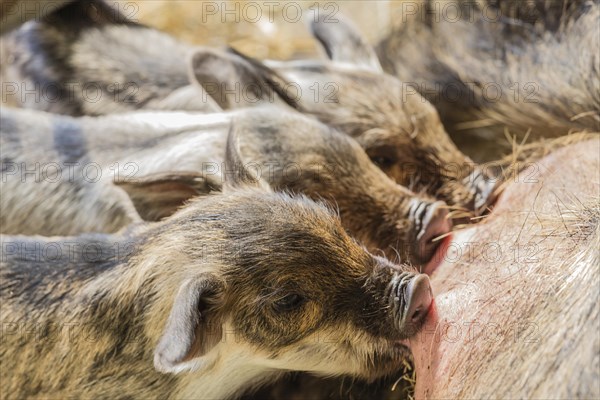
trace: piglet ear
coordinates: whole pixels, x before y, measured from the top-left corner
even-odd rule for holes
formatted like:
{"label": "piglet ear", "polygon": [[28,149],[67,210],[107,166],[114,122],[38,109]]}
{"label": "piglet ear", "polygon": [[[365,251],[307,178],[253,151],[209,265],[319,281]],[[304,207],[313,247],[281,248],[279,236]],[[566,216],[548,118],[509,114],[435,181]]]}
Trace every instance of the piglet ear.
{"label": "piglet ear", "polygon": [[339,14],[331,16],[331,13],[318,9],[310,13],[307,21],[312,34],[320,43],[330,59],[333,61],[353,64],[379,73],[384,72],[374,49],[360,33],[350,20]]}
{"label": "piglet ear", "polygon": [[203,176],[199,173],[187,171],[170,172],[151,174],[143,177],[127,178],[119,178],[113,182],[128,194],[140,216],[147,221],[157,221],[171,215],[187,201],[196,196],[205,195],[211,192],[221,190],[221,183]]}
{"label": "piglet ear", "polygon": [[162,335],[154,352],[154,366],[159,371],[169,373],[175,373],[197,369],[202,366],[202,358],[214,348],[222,340],[222,322],[219,313],[219,307],[222,306],[224,291],[224,282],[211,275],[204,275],[184,282],[176,295],[172,308]]}
{"label": "piglet ear", "polygon": [[[229,109],[238,108],[243,105],[236,102],[239,98],[241,91],[241,79],[246,73],[246,68],[241,62],[230,57],[225,53],[216,49],[204,48],[197,48],[191,55],[188,62],[189,68],[189,78],[191,82],[200,85],[217,104],[223,109]],[[230,97],[226,94],[230,92]]]}
{"label": "piglet ear", "polygon": [[260,164],[251,160],[244,160],[241,153],[239,143],[239,138],[235,121],[234,121],[230,129],[227,140],[224,166],[223,167],[224,183],[223,192],[237,188],[250,187],[259,188],[266,191],[271,191],[270,187],[267,182],[261,178],[262,172]]}
{"label": "piglet ear", "polygon": [[226,52],[208,48],[197,48],[191,55],[189,61],[189,78],[191,82],[200,85],[216,102],[222,108],[226,110],[273,103],[277,100],[281,104],[286,104],[296,109],[299,107],[298,102],[288,92],[290,84],[275,71],[267,66],[259,60],[245,55],[231,48]]}

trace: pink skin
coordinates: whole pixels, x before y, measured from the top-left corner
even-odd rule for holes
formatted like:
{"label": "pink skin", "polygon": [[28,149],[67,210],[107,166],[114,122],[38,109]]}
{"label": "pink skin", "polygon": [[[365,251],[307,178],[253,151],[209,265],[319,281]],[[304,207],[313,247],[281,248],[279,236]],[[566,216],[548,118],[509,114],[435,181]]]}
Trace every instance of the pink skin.
{"label": "pink skin", "polygon": [[[503,357],[495,357],[496,364],[489,361],[488,354],[493,349],[478,335],[480,326],[511,326],[520,320],[518,305],[512,311],[509,296],[527,296],[521,287],[528,284],[526,270],[544,262],[543,255],[549,255],[561,243],[551,236],[546,235],[547,240],[540,240],[548,226],[536,220],[537,216],[551,216],[556,213],[557,204],[573,203],[574,195],[579,199],[600,198],[599,176],[600,166],[600,140],[571,145],[559,150],[537,163],[538,168],[522,172],[517,181],[508,186],[498,201],[492,214],[482,223],[454,233],[452,240],[446,243],[447,253],[441,264],[433,260],[424,272],[431,273],[431,282],[435,298],[421,333],[410,340],[416,367],[417,380],[415,394],[415,399],[464,397],[474,393],[486,393],[486,384],[497,374],[511,374],[511,365],[535,365],[536,360],[525,350],[504,337],[508,356],[495,348]],[[531,243],[536,239],[540,258],[532,257],[528,262],[535,263],[511,262],[512,255],[504,257],[518,243]],[[511,357],[510,350],[520,357],[505,365],[501,362]],[[488,252],[487,261],[474,255],[473,251]],[[482,243],[488,248],[482,251]],[[548,334],[542,330],[539,335]]]}

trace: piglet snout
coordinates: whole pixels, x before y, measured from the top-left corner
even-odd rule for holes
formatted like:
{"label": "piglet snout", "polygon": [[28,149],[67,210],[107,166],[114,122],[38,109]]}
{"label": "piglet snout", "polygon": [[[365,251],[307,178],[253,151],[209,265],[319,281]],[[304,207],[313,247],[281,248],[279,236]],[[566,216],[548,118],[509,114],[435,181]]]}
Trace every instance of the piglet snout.
{"label": "piglet snout", "polygon": [[421,325],[428,313],[431,304],[433,300],[432,290],[428,276],[424,274],[419,274],[411,281],[407,288],[406,298],[408,299],[404,319],[404,325],[417,327]]}
{"label": "piglet snout", "polygon": [[398,284],[395,287],[395,307],[394,308],[397,326],[402,337],[407,338],[416,334],[424,322],[429,312],[433,300],[433,296],[429,278],[426,274],[403,273],[397,279]]}
{"label": "piglet snout", "polygon": [[466,182],[473,194],[473,200],[471,206],[476,215],[482,215],[488,207],[492,206],[496,200],[498,193],[498,189],[502,182],[500,179],[495,179],[481,170],[477,169],[466,178]]}
{"label": "piglet snout", "polygon": [[448,210],[446,204],[440,200],[427,206],[420,217],[420,230],[418,230],[416,238],[416,244],[418,247],[418,255],[421,262],[426,263],[432,258],[437,248],[441,243],[441,241],[434,241],[434,239],[451,231],[452,227],[452,223],[448,217]]}

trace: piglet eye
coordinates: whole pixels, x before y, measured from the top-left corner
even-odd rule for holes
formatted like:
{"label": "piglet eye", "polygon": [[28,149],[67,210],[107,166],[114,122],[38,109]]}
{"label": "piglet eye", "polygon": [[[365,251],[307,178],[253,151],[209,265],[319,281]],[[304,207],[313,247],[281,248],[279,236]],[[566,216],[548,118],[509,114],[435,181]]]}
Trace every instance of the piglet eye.
{"label": "piglet eye", "polygon": [[379,168],[385,169],[391,167],[394,163],[394,159],[390,157],[382,156],[373,156],[375,157],[371,157],[372,162],[376,164]]}
{"label": "piglet eye", "polygon": [[298,294],[294,293],[285,296],[274,302],[275,307],[279,311],[291,311],[298,308],[305,302],[305,298]]}

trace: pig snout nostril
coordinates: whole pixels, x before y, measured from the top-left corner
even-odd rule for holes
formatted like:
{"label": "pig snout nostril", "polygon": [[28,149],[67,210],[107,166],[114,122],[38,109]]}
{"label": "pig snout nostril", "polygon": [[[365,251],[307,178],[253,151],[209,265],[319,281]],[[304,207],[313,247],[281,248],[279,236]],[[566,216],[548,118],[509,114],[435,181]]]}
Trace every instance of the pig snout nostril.
{"label": "pig snout nostril", "polygon": [[434,254],[441,241],[434,241],[434,239],[451,231],[452,227],[452,223],[448,217],[448,209],[444,202],[439,201],[430,205],[422,217],[420,225],[421,229],[417,234],[416,241],[418,248],[418,258],[423,263],[427,263]]}
{"label": "pig snout nostril", "polygon": [[424,308],[420,307],[418,307],[412,316],[410,316],[411,323],[415,323],[419,321],[417,320],[420,320],[423,313]]}

